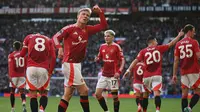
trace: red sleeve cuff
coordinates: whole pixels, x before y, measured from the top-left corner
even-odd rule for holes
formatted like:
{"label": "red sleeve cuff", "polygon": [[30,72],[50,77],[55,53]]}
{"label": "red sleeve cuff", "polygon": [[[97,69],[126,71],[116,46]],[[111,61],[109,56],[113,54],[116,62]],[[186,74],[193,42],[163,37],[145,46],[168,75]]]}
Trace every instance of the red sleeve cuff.
{"label": "red sleeve cuff", "polygon": [[122,74],[122,71],[118,70],[118,73],[121,74]]}

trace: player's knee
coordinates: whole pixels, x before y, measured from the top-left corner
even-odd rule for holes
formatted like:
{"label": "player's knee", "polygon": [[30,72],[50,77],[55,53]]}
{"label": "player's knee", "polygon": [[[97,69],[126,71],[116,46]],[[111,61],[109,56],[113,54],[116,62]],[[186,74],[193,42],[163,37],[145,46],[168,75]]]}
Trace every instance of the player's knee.
{"label": "player's knee", "polygon": [[102,94],[98,92],[96,92],[95,95],[97,99],[101,98],[102,96]]}
{"label": "player's knee", "polygon": [[90,89],[86,88],[84,90],[83,88],[82,94],[86,94],[85,95],[87,94],[88,95],[89,90]]}

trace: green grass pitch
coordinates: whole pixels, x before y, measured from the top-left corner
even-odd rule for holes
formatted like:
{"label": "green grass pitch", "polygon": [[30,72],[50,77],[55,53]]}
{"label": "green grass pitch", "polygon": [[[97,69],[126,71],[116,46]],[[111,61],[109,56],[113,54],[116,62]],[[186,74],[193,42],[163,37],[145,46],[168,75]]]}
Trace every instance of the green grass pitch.
{"label": "green grass pitch", "polygon": [[[181,99],[162,99],[162,101],[161,112],[181,112],[180,107],[180,105]],[[135,99],[127,99],[129,98],[123,99],[121,97],[120,102],[120,112],[136,112],[137,108],[135,103]],[[70,102],[67,112],[82,112],[82,109],[79,102],[79,97],[73,96]],[[47,104],[46,112],[57,112],[57,107],[60,100],[60,98],[54,97],[49,97],[48,106]],[[10,106],[10,101],[9,97],[0,97],[0,112],[10,112],[11,107]],[[90,106],[91,112],[103,112],[103,110],[101,109],[99,104],[95,98],[91,97],[90,98]],[[16,98],[15,101],[16,102],[15,105],[16,112],[22,112],[22,109],[21,102],[20,98]],[[154,101],[155,100],[151,99],[149,101],[148,112],[155,112]],[[113,104],[112,99],[109,98],[108,101],[108,107],[110,111],[111,112],[113,112]],[[200,100],[197,105],[193,108],[193,112],[200,112]],[[32,112],[30,110],[29,101],[30,101],[28,97],[27,99],[27,108],[28,112]]]}

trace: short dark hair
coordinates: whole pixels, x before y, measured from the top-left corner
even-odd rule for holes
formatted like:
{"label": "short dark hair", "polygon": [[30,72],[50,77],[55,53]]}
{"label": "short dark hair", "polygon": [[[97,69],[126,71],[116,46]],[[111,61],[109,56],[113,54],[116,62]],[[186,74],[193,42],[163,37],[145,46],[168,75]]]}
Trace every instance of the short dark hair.
{"label": "short dark hair", "polygon": [[153,36],[152,35],[148,36],[148,37],[146,41],[147,45],[151,40],[153,40],[157,39]]}
{"label": "short dark hair", "polygon": [[15,41],[13,44],[14,49],[16,50],[20,50],[21,48],[21,42],[19,41]]}
{"label": "short dark hair", "polygon": [[192,28],[196,28],[192,25],[190,24],[189,24],[185,25],[185,26],[183,30],[184,33],[188,33],[186,32],[191,31],[194,29]]}

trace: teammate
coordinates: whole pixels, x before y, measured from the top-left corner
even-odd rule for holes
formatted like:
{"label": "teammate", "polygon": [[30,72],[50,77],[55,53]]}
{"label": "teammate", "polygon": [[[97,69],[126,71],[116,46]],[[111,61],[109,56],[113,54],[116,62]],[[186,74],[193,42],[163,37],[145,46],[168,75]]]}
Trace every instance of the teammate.
{"label": "teammate", "polygon": [[[89,107],[88,94],[88,89],[87,85],[86,85],[81,73],[81,60],[82,62],[85,56],[88,40],[90,36],[107,28],[107,24],[103,11],[99,8],[98,4],[93,7],[93,12],[97,13],[100,17],[100,24],[94,25],[95,26],[89,25],[87,25],[88,22],[92,11],[88,8],[83,8],[78,11],[77,20],[78,21],[74,24],[69,25],[63,28],[57,33],[53,36],[53,40],[55,45],[58,50],[58,56],[59,58],[63,58],[62,65],[62,72],[64,73],[65,79],[64,83],[65,87],[64,90],[64,94],[61,100],[60,101],[58,108],[58,112],[65,112],[67,109],[70,100],[73,94],[74,89],[77,88],[78,91],[80,96],[80,102],[84,112],[88,112],[90,111]],[[64,52],[63,54],[63,49],[59,41],[61,41],[64,40]]]}
{"label": "teammate", "polygon": [[127,70],[124,75],[125,78],[130,72],[130,70],[133,70],[131,69],[136,67],[135,66],[139,61],[143,61],[145,64],[146,68],[143,79],[144,84],[149,91],[153,90],[155,98],[155,100],[156,112],[160,112],[161,101],[160,94],[162,87],[162,76],[161,71],[162,71],[161,67],[162,63],[162,56],[164,52],[165,52],[177,42],[180,38],[180,37],[184,35],[185,34],[181,31],[176,38],[169,43],[165,45],[156,45],[158,44],[156,39],[153,37],[152,36],[148,37],[147,41],[148,47],[141,50],[138,55],[137,57],[131,64]]}
{"label": "teammate", "polygon": [[[182,103],[181,101],[182,107],[182,111],[185,112],[191,112],[193,107],[195,106],[199,99],[200,91],[200,78],[199,69],[200,67],[198,62],[200,59],[200,51],[198,42],[194,38],[195,32],[195,28],[193,25],[189,24],[188,24],[184,27],[183,31],[185,32],[185,35],[183,39],[179,41],[176,45],[174,54],[175,58],[174,57],[173,75],[173,79],[175,83],[177,79],[178,66],[179,62],[180,59],[180,68],[181,78],[182,96]],[[188,106],[188,98],[187,100],[189,89],[192,89],[194,92],[194,94],[190,102]]]}
{"label": "teammate", "polygon": [[102,95],[103,90],[107,88],[110,89],[113,97],[114,105],[114,112],[119,112],[120,100],[119,102],[118,95],[118,88],[119,90],[118,79],[120,78],[120,74],[121,74],[124,67],[125,62],[122,50],[120,46],[114,42],[113,43],[115,34],[116,33],[112,30],[106,30],[104,33],[105,37],[104,37],[106,43],[101,45],[98,56],[97,55],[96,61],[100,61],[101,60],[104,62],[103,67],[102,75],[100,79],[98,81],[95,94],[98,101],[102,108],[105,112],[108,112],[108,108],[105,101],[104,97]]}
{"label": "teammate", "polygon": [[134,77],[133,75],[133,84],[134,92],[136,96],[136,103],[138,107],[138,108],[137,112],[147,112],[148,102],[148,97],[149,95],[147,91],[146,93],[146,89],[143,83],[143,78],[144,72],[146,68],[145,69],[145,64],[142,62],[138,62],[135,67],[136,68],[133,68],[131,72],[131,77],[133,73]]}
{"label": "teammate", "polygon": [[45,109],[47,105],[48,100],[47,95],[47,93],[49,89],[49,83],[51,75],[55,65],[55,59],[56,59],[54,46],[51,40],[47,37],[38,33],[36,34],[31,34],[25,37],[23,44],[23,48],[20,54],[21,56],[25,56],[28,52],[28,58],[26,74],[27,74],[27,89],[29,89],[30,93],[30,103],[31,111],[34,112],[38,112],[37,92],[38,90],[40,93],[41,97],[39,103],[40,101],[39,107],[40,105],[40,109],[39,112],[44,112]]}
{"label": "teammate", "polygon": [[26,64],[26,59],[25,57],[21,57],[20,54],[21,46],[21,42],[17,41],[16,40],[13,44],[14,50],[16,51],[13,51],[10,55],[9,53],[8,60],[9,77],[10,85],[10,96],[11,108],[12,106],[11,112],[15,112],[14,105],[15,107],[15,89],[18,88],[21,96],[22,104],[23,108],[23,112],[26,112],[26,103],[25,88],[24,90],[26,82],[25,76]]}

